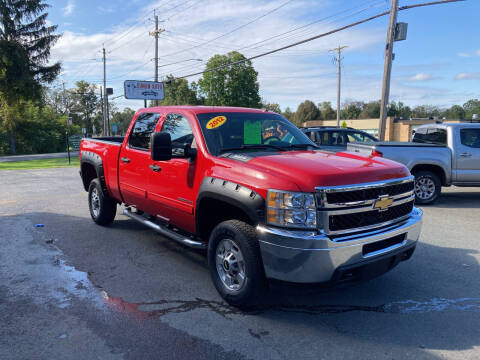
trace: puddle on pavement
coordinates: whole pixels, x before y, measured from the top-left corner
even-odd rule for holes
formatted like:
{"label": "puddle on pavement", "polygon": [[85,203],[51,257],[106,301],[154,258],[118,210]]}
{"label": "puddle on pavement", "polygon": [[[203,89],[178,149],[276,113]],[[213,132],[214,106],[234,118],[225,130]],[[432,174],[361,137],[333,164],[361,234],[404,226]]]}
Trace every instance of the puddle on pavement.
{"label": "puddle on pavement", "polygon": [[[27,220],[16,220],[12,225],[11,231],[14,236],[10,238],[28,239],[31,241],[7,241],[3,245],[4,254],[8,254],[3,263],[4,272],[2,276],[8,280],[11,297],[20,296],[32,297],[35,302],[45,304],[52,304],[62,308],[71,306],[73,298],[86,299],[105,310],[104,306],[117,312],[125,314],[138,320],[175,313],[183,313],[201,309],[208,310],[226,318],[236,315],[254,315],[271,311],[316,315],[325,314],[340,314],[350,312],[371,312],[393,314],[419,314],[446,311],[480,311],[480,298],[463,298],[455,299],[435,298],[425,301],[404,300],[376,306],[348,305],[323,305],[283,304],[273,302],[269,305],[254,311],[242,311],[223,302],[198,298],[191,300],[161,300],[150,302],[130,303],[119,297],[113,297],[90,281],[86,272],[80,271],[69,265],[62,259],[63,252],[51,242],[47,242],[48,246],[41,245],[34,241],[32,234],[27,232]],[[18,221],[26,223],[19,226]]]}

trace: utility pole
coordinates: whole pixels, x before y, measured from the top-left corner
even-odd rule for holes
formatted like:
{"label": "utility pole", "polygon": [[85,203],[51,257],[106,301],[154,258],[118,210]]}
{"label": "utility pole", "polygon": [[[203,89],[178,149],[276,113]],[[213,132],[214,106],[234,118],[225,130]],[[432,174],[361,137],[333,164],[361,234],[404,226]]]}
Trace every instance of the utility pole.
{"label": "utility pole", "polygon": [[387,107],[389,100],[390,84],[392,64],[393,45],[395,40],[395,33],[397,17],[398,5],[398,0],[391,0],[390,19],[386,43],[385,58],[383,79],[382,86],[382,92],[380,113],[379,136],[379,140],[385,140],[386,130]]}
{"label": "utility pole", "polygon": [[[150,32],[150,36],[151,35],[155,37],[155,48],[154,69],[154,81],[157,82],[158,80],[158,35],[164,31],[164,29],[159,29],[158,27],[159,23],[158,19],[158,15],[155,14],[155,10],[154,9],[155,29],[153,32]],[[158,106],[158,100],[155,100],[155,106]]]}
{"label": "utility pole", "polygon": [[103,122],[104,130],[103,132],[104,136],[109,136],[109,133],[107,125],[107,106],[106,101],[107,97],[106,88],[106,54],[104,46],[103,49],[103,98]]}
{"label": "utility pole", "polygon": [[338,77],[337,88],[337,126],[340,127],[340,115],[341,93],[341,65],[342,57],[341,53],[343,49],[347,48],[349,46],[340,46],[336,48],[329,51],[332,52],[337,52],[337,56],[338,57],[334,58],[334,62],[337,62],[338,68],[337,73]]}

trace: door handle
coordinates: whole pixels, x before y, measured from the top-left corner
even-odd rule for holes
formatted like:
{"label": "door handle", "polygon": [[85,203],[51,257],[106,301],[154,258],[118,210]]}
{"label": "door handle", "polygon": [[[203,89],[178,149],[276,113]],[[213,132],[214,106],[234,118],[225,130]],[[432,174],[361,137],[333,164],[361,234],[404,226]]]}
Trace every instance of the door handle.
{"label": "door handle", "polygon": [[129,163],[130,161],[131,160],[127,157],[122,157],[120,160],[125,163]]}
{"label": "door handle", "polygon": [[152,171],[157,172],[161,171],[161,167],[158,166],[154,164],[150,164],[152,165],[149,165],[149,167]]}
{"label": "door handle", "polygon": [[463,153],[459,155],[462,157],[470,157],[473,155],[469,153]]}

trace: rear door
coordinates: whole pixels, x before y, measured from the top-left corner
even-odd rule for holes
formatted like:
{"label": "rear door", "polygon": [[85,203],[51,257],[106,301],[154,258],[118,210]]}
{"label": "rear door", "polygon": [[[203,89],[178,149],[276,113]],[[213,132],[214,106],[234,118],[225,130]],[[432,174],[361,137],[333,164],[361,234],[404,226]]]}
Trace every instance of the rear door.
{"label": "rear door", "polygon": [[461,128],[456,130],[455,139],[457,144],[455,148],[456,172],[456,182],[458,183],[476,185],[480,184],[480,128]]}
{"label": "rear door", "polygon": [[148,179],[150,159],[150,136],[154,130],[160,116],[158,113],[141,113],[136,119],[125,146],[123,146],[120,153],[119,170],[119,181],[121,193],[125,203],[135,206],[139,209],[146,210],[147,185]]}
{"label": "rear door", "polygon": [[[197,176],[197,161],[184,158],[173,158],[168,161],[154,161],[150,159],[150,164],[156,166],[148,172],[148,192],[149,202],[148,206],[150,213],[154,214],[165,221],[193,233],[195,231],[194,226],[194,202],[195,198],[194,185]],[[194,149],[196,148],[196,143],[190,122],[184,115],[175,113],[169,113],[161,125],[160,131],[170,133],[172,141],[172,152],[173,156],[183,153],[184,146],[188,144]]]}

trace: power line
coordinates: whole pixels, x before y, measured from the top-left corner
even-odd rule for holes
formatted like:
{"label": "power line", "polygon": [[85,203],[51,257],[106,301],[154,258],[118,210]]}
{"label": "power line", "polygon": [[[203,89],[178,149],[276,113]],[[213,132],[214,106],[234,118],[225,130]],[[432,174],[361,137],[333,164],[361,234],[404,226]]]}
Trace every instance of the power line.
{"label": "power line", "polygon": [[289,3],[293,1],[294,0],[288,0],[275,8],[260,16],[227,32],[207,41],[198,45],[186,49],[180,50],[163,56],[170,56],[185,52],[199,47],[214,41],[218,39],[226,36],[259,20],[267,16],[285,6]]}
{"label": "power line", "polygon": [[[384,16],[390,13],[390,11],[386,11],[375,15],[355,22],[309,38],[266,52],[237,61],[232,63],[219,66],[211,69],[207,69],[203,71],[182,76],[178,77],[172,80],[181,79],[194,76],[199,75],[219,69],[227,67],[232,66],[265,56],[290,48],[339,32],[359,25],[373,20]],[[466,1],[464,0],[440,0],[427,3],[417,4],[399,7],[397,11],[401,11],[417,7],[428,6],[433,5],[450,3],[455,2]]]}
{"label": "power line", "polygon": [[[342,14],[347,13],[351,10],[357,9],[359,7],[365,4],[372,2],[372,0],[368,2],[360,5],[331,15],[308,24],[297,28],[292,29],[284,33],[276,35],[258,42],[248,45],[239,48],[238,46],[232,51],[239,51],[245,49],[252,48],[252,50],[261,46],[253,47],[255,45],[269,40],[280,36],[294,31],[294,30],[309,26],[312,24],[322,22],[329,18],[332,19]],[[381,2],[380,2],[351,14],[346,15],[338,20],[342,20],[356,15],[374,6],[378,6]],[[300,34],[293,34],[295,35],[288,36],[281,39],[282,40],[293,37],[299,37]],[[314,50],[310,50],[313,53],[318,53],[318,51]],[[265,50],[273,50],[271,49],[265,48],[262,46]],[[193,67],[198,69],[201,65]],[[303,51],[308,52],[309,50],[300,50]],[[230,46],[228,49],[232,49]]]}

